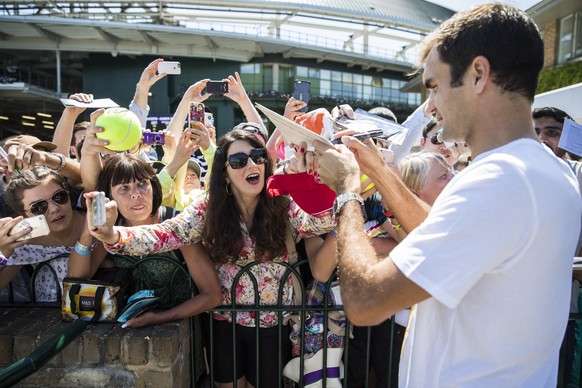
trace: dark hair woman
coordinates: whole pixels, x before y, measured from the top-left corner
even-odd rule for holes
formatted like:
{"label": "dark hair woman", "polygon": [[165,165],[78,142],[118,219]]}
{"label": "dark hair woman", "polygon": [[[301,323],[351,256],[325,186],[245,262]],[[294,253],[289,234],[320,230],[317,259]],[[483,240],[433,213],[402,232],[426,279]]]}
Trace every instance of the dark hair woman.
{"label": "dark hair woman", "polygon": [[[109,218],[106,226],[93,230],[95,236],[108,244],[107,248],[112,251],[136,254],[174,249],[183,245],[202,241],[208,249],[217,270],[222,290],[223,305],[230,305],[233,292],[238,305],[255,304],[254,284],[249,275],[253,275],[259,285],[257,298],[260,305],[276,305],[279,298],[279,288],[286,269],[275,262],[288,262],[288,256],[285,243],[287,223],[291,225],[292,233],[295,240],[328,232],[335,225],[330,210],[313,216],[305,213],[292,201],[285,197],[270,198],[266,192],[266,179],[273,174],[273,166],[266,150],[255,136],[247,131],[233,130],[222,137],[218,142],[207,196],[191,204],[178,216],[161,224],[134,228],[115,227]],[[277,386],[280,380],[277,352],[281,351],[277,339],[277,327],[278,321],[276,312],[261,312],[256,323],[256,313],[249,311],[237,311],[235,322],[230,313],[214,313],[215,330],[213,338],[215,351],[214,370],[216,382],[219,387],[232,385],[236,379],[238,386],[252,385]],[[289,276],[283,287],[282,300],[284,304],[292,304],[293,292],[292,280]],[[242,266],[259,261],[234,285],[234,279]],[[232,348],[236,340],[237,357],[236,374],[233,374]],[[256,324],[259,324],[259,349],[255,348]],[[259,353],[260,370],[258,374],[254,355]],[[237,334],[233,339],[233,324]]]}

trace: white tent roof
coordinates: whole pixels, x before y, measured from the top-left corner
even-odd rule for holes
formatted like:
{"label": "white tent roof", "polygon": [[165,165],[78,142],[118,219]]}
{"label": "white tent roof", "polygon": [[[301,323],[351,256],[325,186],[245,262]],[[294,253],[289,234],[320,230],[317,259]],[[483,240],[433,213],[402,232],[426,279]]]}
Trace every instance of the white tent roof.
{"label": "white tent roof", "polygon": [[567,113],[579,123],[582,123],[582,83],[572,85],[537,95],[536,96],[532,108],[545,107],[549,106],[559,108]]}

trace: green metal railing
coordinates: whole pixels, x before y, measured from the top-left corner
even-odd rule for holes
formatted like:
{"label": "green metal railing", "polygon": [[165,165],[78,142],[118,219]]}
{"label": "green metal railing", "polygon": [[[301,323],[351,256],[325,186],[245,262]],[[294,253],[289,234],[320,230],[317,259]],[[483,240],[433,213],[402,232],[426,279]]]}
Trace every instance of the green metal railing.
{"label": "green metal railing", "polygon": [[[280,347],[289,340],[288,328],[283,322],[285,317],[291,314],[296,314],[301,322],[305,322],[307,317],[315,312],[323,314],[323,330],[324,336],[322,344],[323,354],[322,365],[327,365],[328,349],[326,334],[329,329],[329,314],[342,311],[343,306],[330,304],[331,283],[334,276],[326,283],[322,305],[312,306],[307,304],[307,284],[301,275],[308,267],[307,261],[302,261],[292,266],[286,263],[272,263],[268,265],[282,266],[284,270],[279,287],[277,304],[266,306],[259,303],[259,283],[251,272],[252,268],[263,263],[253,262],[242,268],[234,279],[231,296],[231,304],[220,306],[210,311],[211,317],[215,313],[230,313],[235,321],[237,312],[255,312],[257,320],[261,312],[275,312],[277,317],[277,337]],[[86,323],[82,321],[75,321],[60,333],[51,338],[28,356],[18,361],[0,372],[0,387],[11,386],[37,370],[85,330]],[[197,291],[184,264],[167,257],[154,256],[141,259],[118,255],[119,260],[125,260],[126,264],[141,274],[139,287],[156,287],[155,273],[144,269],[148,263],[155,262],[170,266],[166,275],[170,280],[165,283],[171,287],[184,284],[188,287],[186,291],[169,289],[170,298],[165,308],[180,302],[176,295],[194,295]],[[372,386],[373,380],[381,374],[392,382],[398,372],[391,361],[392,357],[399,354],[396,338],[397,329],[393,320],[385,323],[389,334],[383,346],[386,350],[385,356],[388,360],[386,370],[370,372],[372,360],[373,328],[364,328],[359,331],[365,337],[363,353],[364,375],[362,383],[365,387]],[[236,303],[235,286],[243,276],[249,276],[254,290],[255,300],[252,305],[240,305]],[[288,278],[295,275],[302,298],[300,303],[292,305],[283,305],[283,289]],[[289,356],[280,352],[276,356],[272,354],[268,357],[277,357],[279,387],[305,386],[301,378],[297,384],[282,375]],[[345,338],[342,359],[344,367],[344,377],[340,385],[347,387],[353,385],[349,375],[350,367],[350,353],[355,350],[351,341]],[[304,364],[307,329],[300,324],[300,351],[299,376],[303,376],[305,372]],[[561,351],[560,366],[557,387],[571,386],[568,382],[569,376],[565,376],[565,352]],[[190,348],[193,353],[196,346],[194,339],[202,331],[194,317],[190,317],[191,334],[190,339]],[[215,355],[220,355],[221,349],[215,349],[212,341],[208,341],[209,345],[210,381],[214,381],[214,363]],[[27,303],[4,303],[3,305],[28,307],[35,306],[54,306],[56,303],[40,303],[35,301]],[[192,378],[191,386],[196,385],[197,365],[192,356],[190,368]],[[257,365],[257,388],[261,387],[259,379],[261,354],[257,352],[253,360]],[[209,331],[211,340],[215,333],[215,321],[210,318]],[[232,349],[233,373],[235,370],[237,349],[235,344]],[[256,336],[255,345],[259,350],[260,338],[258,325],[254,328]],[[582,314],[571,314],[570,320],[577,322],[582,321]],[[323,368],[321,375],[324,388],[328,373],[327,368]],[[346,333],[351,333],[352,326],[346,318]],[[232,325],[232,336],[236,339],[236,325]],[[31,282],[35,280],[36,270],[32,275]],[[582,386],[578,380],[576,386]]]}

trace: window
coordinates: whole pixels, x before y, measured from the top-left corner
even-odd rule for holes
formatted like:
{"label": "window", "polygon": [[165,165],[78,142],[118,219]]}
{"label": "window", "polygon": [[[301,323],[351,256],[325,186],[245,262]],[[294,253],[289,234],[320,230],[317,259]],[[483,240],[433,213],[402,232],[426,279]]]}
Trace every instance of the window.
{"label": "window", "polygon": [[260,72],[260,64],[241,64],[240,70],[241,74],[259,74]]}
{"label": "window", "polygon": [[558,50],[558,64],[560,64],[582,56],[582,11],[569,15],[562,19],[560,23],[560,34]]}
{"label": "window", "polygon": [[299,78],[301,77],[306,78],[308,77],[308,69],[307,67],[297,66],[296,69],[296,77]]}

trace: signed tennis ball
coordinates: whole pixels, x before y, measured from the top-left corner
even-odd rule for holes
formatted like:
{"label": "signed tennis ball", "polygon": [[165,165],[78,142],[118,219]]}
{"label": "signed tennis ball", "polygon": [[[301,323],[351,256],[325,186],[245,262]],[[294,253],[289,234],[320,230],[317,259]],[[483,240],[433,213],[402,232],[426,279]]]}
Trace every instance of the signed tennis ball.
{"label": "signed tennis ball", "polygon": [[102,115],[98,117],[95,124],[104,128],[104,132],[96,133],[97,138],[109,141],[109,145],[105,146],[108,149],[114,151],[124,151],[129,150],[138,144],[142,137],[141,125],[138,117],[132,112],[124,108],[108,108]]}

